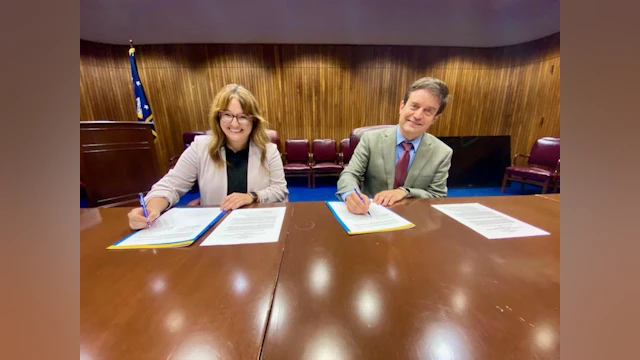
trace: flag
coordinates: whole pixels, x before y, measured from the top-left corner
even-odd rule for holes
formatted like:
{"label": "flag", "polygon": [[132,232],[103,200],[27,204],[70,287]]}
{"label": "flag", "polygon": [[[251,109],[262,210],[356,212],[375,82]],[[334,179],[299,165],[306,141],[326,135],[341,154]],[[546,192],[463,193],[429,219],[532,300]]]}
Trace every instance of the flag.
{"label": "flag", "polygon": [[[131,47],[129,50],[129,58],[131,67],[133,87],[135,100],[136,104],[136,110],[138,121],[145,122],[153,122],[153,117],[152,112],[149,104],[146,98],[144,90],[138,74],[135,59],[135,48]],[[152,130],[153,138],[156,139],[157,135],[154,125],[152,123]]]}

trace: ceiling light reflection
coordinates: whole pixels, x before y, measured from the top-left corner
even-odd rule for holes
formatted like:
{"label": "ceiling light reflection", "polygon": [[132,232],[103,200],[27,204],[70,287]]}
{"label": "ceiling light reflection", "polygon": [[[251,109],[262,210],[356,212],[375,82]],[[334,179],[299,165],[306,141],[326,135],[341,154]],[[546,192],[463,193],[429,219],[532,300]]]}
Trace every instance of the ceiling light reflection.
{"label": "ceiling light reflection", "polygon": [[419,340],[418,346],[416,346],[419,358],[425,358],[443,360],[464,359],[468,359],[472,358],[464,331],[458,324],[451,322],[430,323],[423,336]]}
{"label": "ceiling light reflection", "polygon": [[356,303],[356,311],[362,323],[368,327],[375,326],[377,325],[381,317],[382,309],[382,297],[376,285],[370,281],[366,281],[359,289],[357,292]]}
{"label": "ceiling light reflection", "polygon": [[150,286],[153,292],[157,294],[160,294],[164,292],[166,288],[166,283],[162,276],[157,276],[151,281]]}
{"label": "ceiling light reflection", "polygon": [[235,293],[239,295],[243,295],[247,291],[249,286],[249,282],[246,276],[243,272],[240,271],[236,271],[233,275],[233,282],[232,286]]}
{"label": "ceiling light reflection", "polygon": [[305,359],[324,360],[344,360],[349,358],[346,344],[343,337],[337,329],[333,327],[325,327],[313,336],[306,345],[303,358]]}
{"label": "ceiling light reflection", "polygon": [[456,290],[453,295],[452,298],[452,305],[453,309],[456,313],[461,314],[465,311],[467,304],[467,298],[464,292],[460,290]]}
{"label": "ceiling light reflection", "polygon": [[554,348],[557,340],[557,332],[549,325],[546,324],[536,327],[534,331],[535,343],[541,350],[550,350]]}
{"label": "ceiling light reflection", "polygon": [[393,264],[389,264],[387,268],[387,274],[390,279],[395,282],[396,280],[397,282],[397,271],[394,265]]}
{"label": "ceiling light reflection", "polygon": [[180,331],[183,327],[185,322],[185,313],[181,310],[174,310],[168,314],[166,319],[165,324],[167,328],[170,332],[176,332]]}
{"label": "ceiling light reflection", "polygon": [[311,290],[315,295],[320,295],[324,294],[327,290],[330,284],[331,280],[331,276],[330,267],[327,260],[321,259],[317,259],[312,265],[309,276],[309,282]]}

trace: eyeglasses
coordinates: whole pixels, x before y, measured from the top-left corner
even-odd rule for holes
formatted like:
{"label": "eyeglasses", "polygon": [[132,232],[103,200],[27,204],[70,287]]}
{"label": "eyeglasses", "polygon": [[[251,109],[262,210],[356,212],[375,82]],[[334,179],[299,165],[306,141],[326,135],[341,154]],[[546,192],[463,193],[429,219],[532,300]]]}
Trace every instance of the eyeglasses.
{"label": "eyeglasses", "polygon": [[253,116],[244,114],[241,114],[235,115],[228,111],[221,111],[220,110],[219,115],[221,121],[226,123],[230,123],[232,122],[234,118],[236,118],[239,124],[242,125],[248,125],[252,122]]}

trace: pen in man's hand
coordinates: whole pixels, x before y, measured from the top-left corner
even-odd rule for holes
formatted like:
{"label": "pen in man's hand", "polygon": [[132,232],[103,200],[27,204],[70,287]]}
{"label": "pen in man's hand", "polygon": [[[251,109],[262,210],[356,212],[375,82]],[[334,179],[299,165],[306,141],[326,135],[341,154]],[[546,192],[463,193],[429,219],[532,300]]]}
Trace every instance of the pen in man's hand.
{"label": "pen in man's hand", "polygon": [[[364,203],[364,201],[362,197],[358,191],[357,188],[354,188],[354,190],[359,199]],[[369,211],[367,211],[367,213],[371,218],[371,215]]]}

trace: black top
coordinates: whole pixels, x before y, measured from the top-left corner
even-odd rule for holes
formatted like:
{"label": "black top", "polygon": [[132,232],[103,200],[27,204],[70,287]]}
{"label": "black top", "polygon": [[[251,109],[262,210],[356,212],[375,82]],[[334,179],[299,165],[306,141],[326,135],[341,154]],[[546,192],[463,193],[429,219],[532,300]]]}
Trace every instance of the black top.
{"label": "black top", "polygon": [[225,153],[227,165],[227,195],[231,194],[235,192],[242,193],[247,193],[247,173],[248,165],[249,147],[248,145],[243,149],[237,152],[235,152],[225,145]]}

